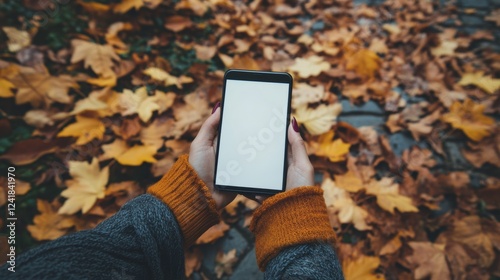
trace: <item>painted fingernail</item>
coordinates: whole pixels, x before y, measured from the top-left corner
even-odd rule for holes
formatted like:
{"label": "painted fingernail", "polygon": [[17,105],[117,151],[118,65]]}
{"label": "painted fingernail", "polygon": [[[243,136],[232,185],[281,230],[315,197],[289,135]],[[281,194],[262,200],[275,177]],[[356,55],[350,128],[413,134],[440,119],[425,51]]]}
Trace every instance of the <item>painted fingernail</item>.
{"label": "painted fingernail", "polygon": [[299,132],[299,129],[298,124],[294,116],[292,119],[292,127],[295,132]]}
{"label": "painted fingernail", "polygon": [[218,108],[220,107],[220,102],[217,102],[212,111],[212,115],[217,109]]}

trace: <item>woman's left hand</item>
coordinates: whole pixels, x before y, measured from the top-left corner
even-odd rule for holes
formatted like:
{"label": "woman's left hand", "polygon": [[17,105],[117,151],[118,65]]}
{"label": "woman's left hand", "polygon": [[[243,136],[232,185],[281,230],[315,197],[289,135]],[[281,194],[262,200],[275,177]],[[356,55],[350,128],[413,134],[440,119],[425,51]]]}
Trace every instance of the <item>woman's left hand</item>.
{"label": "woman's left hand", "polygon": [[217,191],[214,187],[215,156],[216,154],[216,143],[217,131],[220,119],[220,112],[219,103],[217,103],[212,114],[203,124],[198,134],[191,144],[189,156],[189,162],[209,189],[216,204],[218,209],[222,209],[234,199],[236,195],[235,193],[223,192]]}

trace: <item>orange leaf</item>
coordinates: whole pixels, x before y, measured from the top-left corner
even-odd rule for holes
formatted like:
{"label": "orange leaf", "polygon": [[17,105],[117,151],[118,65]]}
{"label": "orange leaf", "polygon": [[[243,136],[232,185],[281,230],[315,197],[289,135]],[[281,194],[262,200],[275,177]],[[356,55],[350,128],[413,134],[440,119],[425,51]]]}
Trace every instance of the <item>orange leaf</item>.
{"label": "orange leaf", "polygon": [[453,127],[461,130],[471,139],[475,141],[481,141],[484,137],[489,136],[494,125],[494,119],[484,115],[483,113],[485,106],[481,104],[477,104],[467,98],[462,105],[459,101],[455,101],[450,108],[450,112],[442,116],[443,121],[450,123]]}

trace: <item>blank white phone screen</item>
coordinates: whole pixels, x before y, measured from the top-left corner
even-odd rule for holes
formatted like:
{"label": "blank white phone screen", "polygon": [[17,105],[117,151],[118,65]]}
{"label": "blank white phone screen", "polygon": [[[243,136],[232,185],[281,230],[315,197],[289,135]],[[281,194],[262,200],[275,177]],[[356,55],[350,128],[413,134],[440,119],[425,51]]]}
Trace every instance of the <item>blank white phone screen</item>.
{"label": "blank white phone screen", "polygon": [[236,80],[228,79],[226,85],[222,116],[219,148],[217,166],[217,172],[215,181],[217,185],[257,188],[275,190],[281,190],[283,185],[283,176],[285,153],[285,142],[287,130],[287,112],[289,88],[289,83],[283,83]]}

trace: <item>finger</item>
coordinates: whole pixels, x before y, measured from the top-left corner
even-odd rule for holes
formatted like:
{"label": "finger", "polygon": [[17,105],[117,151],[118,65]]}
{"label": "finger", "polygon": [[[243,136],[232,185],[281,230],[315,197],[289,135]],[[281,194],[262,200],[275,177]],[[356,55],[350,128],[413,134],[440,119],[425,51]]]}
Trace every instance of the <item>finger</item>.
{"label": "finger", "polygon": [[293,128],[292,122],[289,126],[288,131],[288,140],[290,144],[292,152],[292,159],[293,163],[310,163],[310,162],[304,142],[299,132],[296,132]]}
{"label": "finger", "polygon": [[203,124],[198,134],[194,140],[203,145],[212,146],[214,140],[217,135],[217,130],[219,125],[220,119],[220,108],[217,108],[213,113]]}

